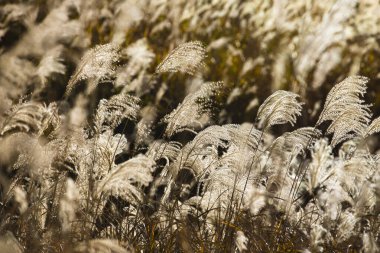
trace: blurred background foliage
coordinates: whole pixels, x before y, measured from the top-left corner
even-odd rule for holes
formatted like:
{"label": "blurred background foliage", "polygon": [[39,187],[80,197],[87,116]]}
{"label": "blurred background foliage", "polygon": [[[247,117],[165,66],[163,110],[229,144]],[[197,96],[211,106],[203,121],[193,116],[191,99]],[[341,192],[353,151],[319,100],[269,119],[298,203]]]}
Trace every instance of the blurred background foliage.
{"label": "blurred background foliage", "polygon": [[[123,88],[136,93],[137,86],[146,93],[142,100],[147,103],[154,99],[158,88],[150,89],[145,88],[156,65],[174,48],[183,42],[199,40],[207,47],[208,55],[206,67],[195,77],[173,74],[161,76],[157,83],[165,83],[164,99],[157,104],[164,115],[178,104],[188,92],[195,79],[207,81],[224,81],[229,91],[226,105],[219,118],[220,123],[239,123],[252,120],[260,104],[275,90],[286,89],[300,94],[306,104],[302,125],[315,123],[315,117],[320,112],[321,104],[330,88],[347,76],[357,74],[371,78],[368,94],[370,101],[375,101],[373,110],[376,117],[380,110],[379,75],[379,53],[380,3],[374,0],[325,0],[321,1],[259,0],[123,0],[61,1],[53,0],[15,1],[3,0],[0,12],[0,42],[1,50],[0,63],[1,69],[0,86],[5,89],[5,96],[15,100],[32,92],[33,96],[47,102],[61,99],[67,82],[80,58],[87,49],[99,44],[113,42],[122,45],[124,51],[141,39],[147,50],[155,55],[145,72],[115,83],[119,85],[99,86],[95,92],[97,99],[119,93]],[[49,83],[42,89],[32,69],[37,67],[45,52],[59,45],[65,46],[62,55],[66,69],[65,73],[50,78]],[[123,61],[128,62],[128,56]]]}

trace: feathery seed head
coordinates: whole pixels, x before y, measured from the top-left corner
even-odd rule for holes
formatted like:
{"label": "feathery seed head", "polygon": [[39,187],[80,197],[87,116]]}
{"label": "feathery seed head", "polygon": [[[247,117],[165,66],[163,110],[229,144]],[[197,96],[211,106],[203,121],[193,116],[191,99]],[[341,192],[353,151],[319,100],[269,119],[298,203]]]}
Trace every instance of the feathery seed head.
{"label": "feathery seed head", "polygon": [[85,53],[77,67],[76,71],[70,79],[66,89],[66,95],[69,95],[72,90],[77,82],[82,80],[89,79],[95,79],[98,81],[108,76],[112,76],[115,72],[115,65],[118,61],[120,56],[119,52],[120,50],[119,46],[111,43],[107,43],[109,44],[98,45]]}
{"label": "feathery seed head", "polygon": [[301,115],[302,103],[297,101],[298,95],[291,92],[282,90],[278,90],[266,99],[263,103],[258,110],[257,117],[258,123],[260,128],[266,129],[274,125],[281,124],[289,123],[292,125],[294,125],[296,121],[296,117]]}
{"label": "feathery seed head", "polygon": [[205,48],[201,42],[197,41],[194,41],[181,44],[176,48],[170,52],[168,56],[162,61],[156,69],[156,73],[174,72],[180,72],[189,74],[194,75],[198,69],[204,66],[204,60],[206,56],[206,52]]}

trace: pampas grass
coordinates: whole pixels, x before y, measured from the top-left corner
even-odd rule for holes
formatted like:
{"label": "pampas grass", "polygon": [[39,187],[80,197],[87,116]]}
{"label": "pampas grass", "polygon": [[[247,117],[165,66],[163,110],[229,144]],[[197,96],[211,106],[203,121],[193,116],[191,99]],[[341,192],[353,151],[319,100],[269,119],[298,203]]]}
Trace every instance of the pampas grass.
{"label": "pampas grass", "polygon": [[380,127],[377,87],[379,66],[378,62],[379,4],[374,1],[268,1],[123,0],[119,1],[5,1],[0,8],[0,252],[108,252],[379,252],[380,184],[378,134]]}

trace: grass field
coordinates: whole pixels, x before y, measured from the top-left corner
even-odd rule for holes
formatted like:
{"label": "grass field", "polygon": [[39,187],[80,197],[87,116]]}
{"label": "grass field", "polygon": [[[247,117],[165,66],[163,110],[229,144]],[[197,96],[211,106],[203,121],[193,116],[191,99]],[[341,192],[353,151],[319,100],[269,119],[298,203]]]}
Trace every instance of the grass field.
{"label": "grass field", "polygon": [[373,0],[132,0],[1,0],[0,5],[0,253],[62,252],[69,253],[175,252],[356,252],[371,253],[380,252],[380,57],[380,2]]}

